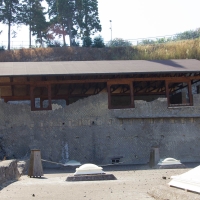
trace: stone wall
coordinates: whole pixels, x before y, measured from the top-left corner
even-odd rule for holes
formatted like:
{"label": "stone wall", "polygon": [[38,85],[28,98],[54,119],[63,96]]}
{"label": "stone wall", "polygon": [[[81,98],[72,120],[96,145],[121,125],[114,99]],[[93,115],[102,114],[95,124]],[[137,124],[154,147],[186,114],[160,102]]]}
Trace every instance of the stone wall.
{"label": "stone wall", "polygon": [[197,94],[193,95],[194,102],[194,106],[190,107],[185,107],[167,108],[167,100],[164,98],[150,102],[140,101],[135,101],[135,108],[131,109],[109,110],[108,105],[107,92],[83,99],[64,107],[60,105],[53,104],[53,111],[38,111],[32,112],[29,105],[21,104],[15,105],[7,104],[2,101],[0,103],[0,160],[5,154],[8,159],[17,158],[23,158],[30,155],[30,149],[40,149],[43,159],[51,161],[65,163],[69,160],[77,160],[82,163],[111,164],[113,158],[118,158],[126,164],[143,164],[148,162],[151,148],[153,146],[158,146],[160,150],[160,158],[171,157],[179,159],[183,162],[200,162],[200,148],[199,144],[200,140],[200,95]]}
{"label": "stone wall", "polygon": [[8,182],[9,181],[11,181],[18,180],[20,176],[19,172],[17,168],[17,161],[15,160],[8,160],[4,161],[0,161],[0,186]]}

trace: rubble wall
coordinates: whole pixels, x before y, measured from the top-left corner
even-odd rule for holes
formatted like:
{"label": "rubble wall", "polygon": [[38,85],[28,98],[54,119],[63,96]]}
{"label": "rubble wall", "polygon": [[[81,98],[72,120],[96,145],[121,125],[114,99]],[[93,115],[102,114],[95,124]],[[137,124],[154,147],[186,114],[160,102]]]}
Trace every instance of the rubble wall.
{"label": "rubble wall", "polygon": [[193,95],[194,102],[194,106],[190,107],[185,107],[167,108],[167,100],[164,98],[156,100],[152,102],[139,101],[135,101],[135,108],[129,109],[109,110],[108,105],[107,92],[83,99],[64,107],[53,104],[53,111],[31,111],[30,106],[21,104],[15,105],[8,104],[0,100],[0,158],[5,156],[9,159],[18,158],[22,158],[30,155],[30,149],[41,149],[42,158],[50,161],[66,163],[69,160],[77,160],[82,163],[111,164],[113,158],[119,158],[125,164],[143,164],[149,161],[151,147],[156,146],[160,148],[160,158],[171,157],[179,159],[183,162],[200,162],[200,158],[199,154],[200,150],[200,95],[197,94]]}
{"label": "rubble wall", "polygon": [[17,165],[17,161],[15,160],[8,160],[4,161],[0,161],[0,187],[4,184],[5,184],[10,181],[14,181],[19,179],[20,177],[19,170],[18,172]]}

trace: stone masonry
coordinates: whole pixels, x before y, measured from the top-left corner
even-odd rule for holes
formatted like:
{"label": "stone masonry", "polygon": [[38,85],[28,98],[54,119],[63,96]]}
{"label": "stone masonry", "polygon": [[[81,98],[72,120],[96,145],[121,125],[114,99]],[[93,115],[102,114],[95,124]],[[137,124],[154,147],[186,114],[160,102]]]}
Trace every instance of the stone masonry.
{"label": "stone masonry", "polygon": [[20,104],[13,105],[0,101],[0,159],[6,156],[9,160],[14,158],[21,159],[30,155],[31,149],[40,149],[43,159],[55,162],[60,162],[65,163],[69,160],[76,160],[82,163],[93,163],[101,165],[111,164],[113,158],[120,158],[120,162],[124,162],[124,164],[143,164],[149,162],[150,151],[153,146],[159,147],[161,158],[172,157],[180,160],[183,162],[200,162],[200,94],[193,94],[194,106],[190,107],[184,107],[168,108],[166,98],[157,99],[151,102],[147,102],[139,100],[135,102],[135,108],[127,109],[109,110],[107,92],[103,93],[80,100],[70,105],[62,107],[61,105],[53,104],[53,111],[31,111],[30,105]]}
{"label": "stone masonry", "polygon": [[6,161],[1,161],[0,164],[0,190],[2,185],[6,184],[11,181],[15,181],[19,179],[20,177],[19,170],[18,172],[17,165],[17,161],[15,160],[4,160]]}

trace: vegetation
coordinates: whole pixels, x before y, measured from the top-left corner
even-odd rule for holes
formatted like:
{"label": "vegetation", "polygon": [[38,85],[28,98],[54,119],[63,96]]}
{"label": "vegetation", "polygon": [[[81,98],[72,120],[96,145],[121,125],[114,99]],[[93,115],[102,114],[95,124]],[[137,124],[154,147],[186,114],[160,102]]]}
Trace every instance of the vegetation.
{"label": "vegetation", "polygon": [[95,33],[97,32],[101,32],[102,27],[101,29],[100,21],[98,15],[98,1],[96,0],[76,0],[76,21],[78,26],[77,35],[83,38],[88,37],[89,37]]}
{"label": "vegetation", "polygon": [[132,46],[132,43],[131,42],[127,40],[123,40],[122,38],[116,38],[108,42],[106,46],[111,47],[127,47]]}
{"label": "vegetation", "polygon": [[51,20],[52,27],[53,27],[52,31],[57,35],[59,34],[62,35],[63,39],[63,43],[65,47],[66,45],[65,36],[68,35],[69,35],[70,46],[71,45],[72,45],[73,38],[75,34],[74,35],[75,28],[74,30],[75,16],[75,0],[47,0],[47,2],[49,6],[49,11],[48,13]]}
{"label": "vegetation", "polygon": [[19,18],[20,8],[21,10],[20,4],[18,0],[1,0],[0,3],[0,22],[4,22],[3,23],[8,25],[8,50],[10,50],[10,45],[11,27],[13,25],[19,23]]}
{"label": "vegetation", "polygon": [[81,38],[83,41],[84,45],[88,46],[89,44],[89,40],[90,36],[99,31],[101,31],[101,27],[99,18],[98,17],[98,4],[97,0],[46,0],[49,6],[49,11],[48,13],[51,20],[51,24],[50,29],[55,35],[62,35],[63,41],[64,46],[66,46],[65,35],[69,35],[70,46],[77,46],[75,42],[77,38]]}
{"label": "vegetation", "polygon": [[86,47],[90,47],[92,45],[92,41],[91,37],[87,36],[83,37],[83,45],[81,46]]}
{"label": "vegetation", "polygon": [[41,2],[42,4],[42,0],[23,0],[22,3],[22,8],[20,14],[19,13],[20,21],[21,23],[29,26],[29,45],[31,48],[31,35],[35,35],[37,38],[37,40],[40,44],[42,47],[43,42],[46,41],[47,37],[47,32],[49,24],[46,20],[45,16],[44,7],[42,7]]}
{"label": "vegetation", "polygon": [[65,47],[45,48],[41,48],[25,49],[9,51],[0,51],[0,62],[11,62],[11,61],[15,62],[44,61],[65,61],[96,60],[148,60],[171,59],[196,59],[200,60],[200,39],[195,39],[193,40],[186,40],[175,42],[171,42],[163,44],[145,45],[140,46],[124,47],[114,47],[97,48],[75,47]]}
{"label": "vegetation", "polygon": [[173,42],[183,40],[193,39],[200,38],[200,28],[199,28],[195,30],[184,31],[186,32],[176,34],[175,36],[166,38],[165,37],[163,38],[157,38],[154,40],[150,39],[146,39],[139,42],[138,45],[142,45],[157,44],[165,43],[169,42]]}
{"label": "vegetation", "polygon": [[[24,24],[29,26],[29,45],[31,48],[31,37],[32,35],[37,37],[37,41],[38,41],[42,47],[44,41],[49,45],[54,42],[55,36],[59,36],[63,38],[63,46],[67,46],[65,39],[65,35],[69,35],[70,46],[78,46],[76,40],[80,38],[84,40],[92,35],[97,32],[101,32],[101,28],[100,21],[98,15],[98,0],[0,0],[0,22],[8,25],[8,50],[10,50],[10,42],[11,26],[17,24]],[[42,1],[46,1],[48,5],[48,12],[44,12],[44,8],[42,6]],[[46,21],[45,14],[48,14],[50,21]]]}
{"label": "vegetation", "polygon": [[104,41],[102,37],[99,35],[100,36],[96,36],[92,41],[92,38],[88,36],[83,37],[83,41],[82,39],[83,42],[82,47],[90,47],[97,48],[101,48],[105,47]]}
{"label": "vegetation", "polygon": [[104,41],[102,37],[99,35],[100,36],[96,36],[93,40],[93,42],[92,47],[97,48],[101,48],[105,47]]}

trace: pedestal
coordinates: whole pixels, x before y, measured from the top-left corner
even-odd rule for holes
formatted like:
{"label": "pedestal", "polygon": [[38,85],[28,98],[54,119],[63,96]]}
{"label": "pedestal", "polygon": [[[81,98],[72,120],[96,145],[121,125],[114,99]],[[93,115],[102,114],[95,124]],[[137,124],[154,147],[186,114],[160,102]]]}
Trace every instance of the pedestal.
{"label": "pedestal", "polygon": [[40,150],[31,150],[30,162],[28,176],[33,177],[39,177],[43,176],[43,169],[42,165],[41,156]]}

